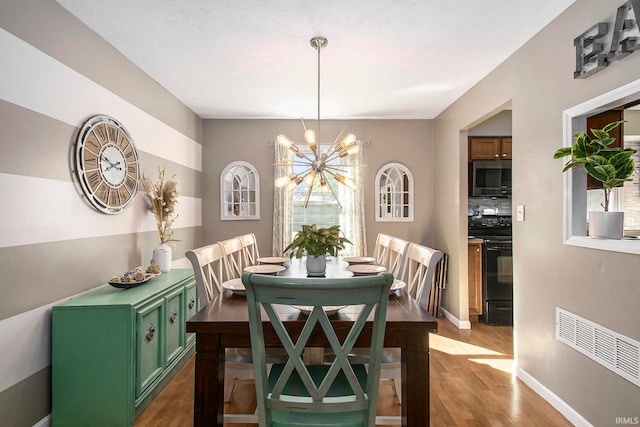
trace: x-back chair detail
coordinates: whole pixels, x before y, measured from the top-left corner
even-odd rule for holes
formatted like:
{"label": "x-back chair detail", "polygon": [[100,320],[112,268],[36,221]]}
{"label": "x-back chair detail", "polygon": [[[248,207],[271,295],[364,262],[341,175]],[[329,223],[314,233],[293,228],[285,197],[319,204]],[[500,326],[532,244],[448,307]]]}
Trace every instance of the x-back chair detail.
{"label": "x-back chair detail", "polygon": [[[259,423],[261,427],[272,425],[294,427],[309,425],[336,426],[375,426],[380,370],[380,356],[384,338],[389,289],[394,280],[392,274],[333,279],[288,278],[246,273],[241,277],[247,290],[247,300],[255,376]],[[319,323],[335,357],[331,364],[307,365],[303,363],[302,354],[308,339]],[[289,357],[286,364],[273,365],[269,374],[266,369],[265,350],[261,309],[265,311],[272,325]],[[297,338],[290,336],[274,306],[280,304],[314,306]],[[345,338],[343,324],[339,337],[322,306],[362,305],[362,309]],[[348,355],[371,313],[374,317],[368,371],[363,364],[351,364]]]}

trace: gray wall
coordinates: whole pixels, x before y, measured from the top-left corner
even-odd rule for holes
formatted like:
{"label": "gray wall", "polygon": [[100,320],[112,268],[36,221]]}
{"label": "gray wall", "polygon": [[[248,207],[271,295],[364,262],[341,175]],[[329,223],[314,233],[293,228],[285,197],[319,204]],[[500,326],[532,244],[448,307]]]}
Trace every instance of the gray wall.
{"label": "gray wall", "polygon": [[579,0],[572,6],[439,116],[435,119],[435,172],[448,186],[435,194],[435,245],[450,253],[449,282],[446,291],[446,309],[460,319],[467,319],[467,272],[466,231],[462,225],[466,220],[466,184],[464,171],[467,130],[508,105],[512,106],[513,134],[513,205],[524,204],[526,208],[526,222],[514,222],[514,331],[520,376],[528,374],[540,385],[556,395],[594,426],[615,426],[615,417],[639,416],[640,388],[555,340],[555,308],[559,306],[640,342],[640,287],[637,279],[640,272],[639,256],[563,245],[562,239],[563,203],[561,162],[552,158],[554,151],[562,145],[562,110],[640,78],[640,54],[635,53],[584,80],[574,80],[575,55],[573,40],[597,22],[614,22],[615,13],[623,0]]}
{"label": "gray wall", "polygon": [[[300,120],[203,120],[203,192],[204,242],[213,242],[250,231],[255,233],[260,243],[261,253],[271,253],[273,201],[273,177],[274,149],[272,144],[276,136],[283,133],[293,140],[303,141],[302,128]],[[345,121],[322,121],[321,131],[324,140],[333,140],[343,129],[356,135],[359,140],[371,142],[363,148],[364,175],[366,207],[367,249],[371,252],[377,233],[383,232],[431,246],[433,231],[429,225],[432,221],[434,184],[439,185],[433,173],[434,168],[432,122],[428,120],[349,120]],[[247,161],[255,167],[260,175],[261,201],[261,219],[257,221],[220,221],[219,183],[220,175],[227,163],[239,160]],[[390,162],[404,163],[411,171],[415,180],[416,204],[414,214],[415,222],[387,223],[375,222],[373,206],[374,198],[374,179],[377,172],[383,165]],[[314,122],[309,121],[308,125],[315,126]]]}
{"label": "gray wall", "polygon": [[152,219],[139,195],[133,206],[121,215],[102,215],[84,202],[75,187],[69,161],[71,148],[79,128],[88,117],[97,114],[109,114],[120,120],[131,133],[138,150],[142,172],[156,177],[158,166],[166,165],[168,176],[175,174],[181,196],[178,211],[182,217],[177,224],[174,260],[183,258],[185,249],[201,244],[201,119],[53,0],[0,0],[0,138],[0,185],[3,189],[0,216],[0,345],[4,354],[0,361],[0,425],[32,426],[51,412],[51,304],[104,284],[111,277],[138,265],[147,265],[159,240]]}

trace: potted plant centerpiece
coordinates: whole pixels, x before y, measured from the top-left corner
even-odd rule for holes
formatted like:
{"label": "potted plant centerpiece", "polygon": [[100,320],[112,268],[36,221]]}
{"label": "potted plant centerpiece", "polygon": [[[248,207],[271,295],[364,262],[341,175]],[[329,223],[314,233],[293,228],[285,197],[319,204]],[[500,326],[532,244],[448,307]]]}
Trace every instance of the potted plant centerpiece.
{"label": "potted plant centerpiece", "polygon": [[306,266],[308,275],[313,276],[324,276],[326,269],[326,255],[329,254],[334,256],[338,256],[338,251],[344,249],[346,244],[353,244],[345,237],[340,235],[340,225],[335,225],[327,228],[323,227],[317,227],[315,223],[311,225],[302,225],[302,229],[295,236],[293,241],[283,251],[291,257],[301,258],[306,253]]}
{"label": "potted plant centerpiece", "polygon": [[601,239],[611,238],[620,240],[623,236],[624,222],[624,212],[609,212],[609,205],[611,198],[611,190],[621,185],[626,181],[632,181],[631,176],[634,170],[634,162],[631,156],[638,151],[630,148],[610,147],[616,138],[610,137],[609,132],[624,122],[618,121],[607,124],[601,129],[591,129],[593,138],[583,131],[574,135],[575,143],[571,146],[558,149],[554,155],[555,159],[571,156],[570,160],[564,165],[563,172],[573,168],[582,168],[585,173],[601,183],[604,194],[604,200],[601,205],[605,211],[589,211],[589,234],[592,238]]}

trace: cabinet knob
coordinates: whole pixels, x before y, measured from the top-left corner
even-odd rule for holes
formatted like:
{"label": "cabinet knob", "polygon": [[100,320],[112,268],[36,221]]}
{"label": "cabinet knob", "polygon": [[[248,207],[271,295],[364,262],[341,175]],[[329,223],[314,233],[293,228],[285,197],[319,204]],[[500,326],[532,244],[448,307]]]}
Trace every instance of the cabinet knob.
{"label": "cabinet knob", "polygon": [[494,157],[497,158],[500,156],[497,154],[495,154]]}
{"label": "cabinet knob", "polygon": [[194,305],[195,305],[195,301],[194,297],[191,297],[188,304],[188,307],[190,310],[193,309]]}
{"label": "cabinet knob", "polygon": [[178,315],[177,309],[173,308],[171,313],[170,318],[169,317],[171,323],[175,323],[177,319]]}
{"label": "cabinet knob", "polygon": [[148,342],[152,341],[154,337],[155,333],[155,327],[152,325],[150,325],[150,326],[146,333],[145,337]]}
{"label": "cabinet knob", "polygon": [[506,153],[504,153],[503,152],[502,157],[506,157]]}
{"label": "cabinet knob", "polygon": [[476,249],[476,252],[479,252],[480,250],[480,249],[478,246]]}

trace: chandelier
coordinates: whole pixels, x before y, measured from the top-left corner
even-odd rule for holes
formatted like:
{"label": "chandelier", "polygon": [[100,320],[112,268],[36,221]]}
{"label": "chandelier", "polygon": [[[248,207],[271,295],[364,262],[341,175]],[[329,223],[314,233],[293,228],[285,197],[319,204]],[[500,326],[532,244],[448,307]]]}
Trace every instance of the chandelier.
{"label": "chandelier", "polygon": [[356,182],[352,177],[346,176],[344,168],[349,165],[336,166],[331,163],[338,159],[357,153],[359,149],[355,135],[350,133],[341,139],[343,131],[338,136],[331,147],[323,152],[318,145],[320,140],[320,50],[329,43],[325,37],[315,37],[310,40],[311,46],[317,50],[318,60],[318,87],[317,110],[317,134],[314,130],[306,128],[303,117],[301,121],[304,132],[304,138],[310,149],[310,156],[303,152],[283,134],[277,135],[276,142],[286,148],[296,157],[291,161],[281,160],[285,162],[275,166],[296,166],[303,169],[297,173],[292,173],[275,179],[276,188],[285,188],[288,192],[294,189],[302,182],[308,185],[303,205],[306,209],[314,185],[319,182],[322,192],[331,192],[338,205],[342,208],[334,190],[328,183],[329,177],[352,190],[356,188]]}

